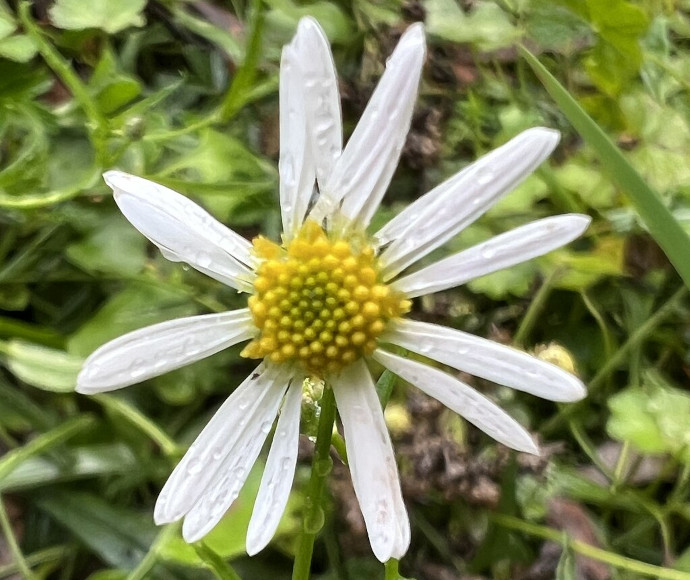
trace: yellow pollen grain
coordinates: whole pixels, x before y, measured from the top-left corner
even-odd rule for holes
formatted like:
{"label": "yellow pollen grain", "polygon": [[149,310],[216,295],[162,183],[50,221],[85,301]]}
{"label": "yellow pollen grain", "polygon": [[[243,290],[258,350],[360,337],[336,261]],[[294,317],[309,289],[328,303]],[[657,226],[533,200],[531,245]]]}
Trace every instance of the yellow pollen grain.
{"label": "yellow pollen grain", "polygon": [[375,350],[378,336],[383,333],[389,320],[400,317],[410,310],[410,302],[381,281],[373,247],[361,243],[361,238],[354,244],[345,238],[333,239],[315,222],[308,220],[292,240],[281,246],[259,236],[253,242],[253,252],[260,262],[254,284],[254,294],[247,302],[258,334],[242,351],[241,355],[250,358],[266,358],[275,363],[296,363],[316,378],[324,378],[327,373],[336,373],[362,356],[368,356]]}

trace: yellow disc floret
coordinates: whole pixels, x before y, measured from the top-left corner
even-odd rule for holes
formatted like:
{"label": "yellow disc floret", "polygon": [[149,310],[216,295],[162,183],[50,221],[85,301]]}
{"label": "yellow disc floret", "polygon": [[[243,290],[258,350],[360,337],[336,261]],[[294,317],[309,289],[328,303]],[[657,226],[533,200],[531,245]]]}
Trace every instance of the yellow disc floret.
{"label": "yellow disc floret", "polygon": [[371,354],[376,347],[376,339],[384,330],[388,321],[409,312],[411,302],[381,282],[373,248],[359,240],[331,239],[316,222],[307,220],[295,238],[283,247],[261,237],[253,239],[254,252],[261,259],[254,285],[255,293],[249,299],[249,307],[260,334],[242,350],[242,356],[250,358],[267,358],[275,363],[297,362],[311,375],[322,379],[327,372],[336,372],[364,355]]}

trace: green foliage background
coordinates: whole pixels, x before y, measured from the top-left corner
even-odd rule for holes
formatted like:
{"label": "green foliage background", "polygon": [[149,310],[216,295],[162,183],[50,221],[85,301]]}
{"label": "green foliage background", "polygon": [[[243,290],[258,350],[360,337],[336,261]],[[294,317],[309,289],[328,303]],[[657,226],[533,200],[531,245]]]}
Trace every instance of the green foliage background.
{"label": "green foliage background", "polygon": [[[253,559],[243,554],[244,535],[261,469],[257,467],[238,502],[204,544],[186,546],[176,527],[154,528],[151,511],[157,493],[173,466],[218,405],[253,367],[234,349],[123,392],[89,398],[72,393],[82,360],[101,344],[134,328],[184,315],[232,309],[244,303],[234,291],[161,257],[120,215],[99,175],[114,166],[184,192],[249,239],[261,231],[278,240],[277,169],[278,56],[302,15],[316,16],[331,39],[340,76],[346,133],[352,130],[401,31],[411,22],[424,19],[430,48],[412,129],[378,223],[476,158],[524,129],[540,124],[560,129],[564,139],[551,160],[448,246],[456,250],[538,217],[568,212],[586,212],[595,219],[584,239],[541,258],[415,303],[414,314],[519,346],[577,371],[591,391],[583,403],[561,407],[475,380],[473,384],[494,398],[539,436],[546,452],[540,462],[514,457],[446,411],[425,412],[417,394],[397,384],[388,410],[413,527],[412,546],[399,571],[418,580],[469,578],[690,578],[690,482],[689,301],[682,281],[650,235],[604,153],[583,141],[516,48],[521,43],[534,53],[620,149],[686,232],[690,231],[690,4],[689,0],[335,0],[299,1],[61,0],[17,4],[0,0],[0,453],[0,577],[106,580],[228,578],[227,560],[243,579],[290,578],[309,460],[300,463],[288,512],[273,545]],[[347,477],[335,475],[325,526],[315,552],[314,579],[337,580],[384,577],[355,521],[347,520]]]}

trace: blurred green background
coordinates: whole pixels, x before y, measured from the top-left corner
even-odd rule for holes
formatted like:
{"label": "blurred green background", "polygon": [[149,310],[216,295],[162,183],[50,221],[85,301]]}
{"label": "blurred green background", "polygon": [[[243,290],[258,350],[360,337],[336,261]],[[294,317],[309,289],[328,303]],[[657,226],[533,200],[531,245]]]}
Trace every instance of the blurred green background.
{"label": "blurred green background", "polygon": [[[413,530],[412,546],[399,571],[417,580],[690,578],[690,482],[689,305],[684,285],[612,178],[605,158],[582,141],[515,47],[521,43],[534,53],[623,151],[627,160],[660,195],[678,223],[690,230],[690,0],[319,0],[315,1],[45,0],[21,4],[0,0],[0,553],[0,578],[120,580],[222,578],[225,557],[244,579],[289,579],[311,450],[305,438],[289,508],[273,545],[251,560],[243,553],[244,535],[261,471],[258,464],[242,495],[204,545],[186,546],[174,526],[158,530],[151,519],[156,495],[178,459],[212,413],[254,366],[234,349],[122,392],[90,398],[72,393],[81,361],[100,344],[138,327],[184,315],[243,307],[246,298],[187,267],[167,261],[120,215],[100,174],[115,167],[157,181],[188,195],[248,239],[261,231],[277,241],[278,58],[301,16],[316,16],[331,41],[339,73],[346,135],[353,129],[401,32],[413,21],[425,21],[429,49],[418,102],[399,168],[372,231],[411,200],[523,129],[540,124],[561,130],[564,138],[550,161],[448,246],[456,250],[539,217],[568,212],[586,212],[595,219],[584,238],[545,257],[414,302],[413,317],[444,323],[524,349],[576,371],[591,389],[585,402],[563,407],[467,377],[539,436],[542,458],[519,456],[493,442],[432,400],[400,383],[387,410]],[[317,580],[382,579],[384,570],[371,554],[346,468],[335,466],[324,528],[316,547],[313,570]]]}

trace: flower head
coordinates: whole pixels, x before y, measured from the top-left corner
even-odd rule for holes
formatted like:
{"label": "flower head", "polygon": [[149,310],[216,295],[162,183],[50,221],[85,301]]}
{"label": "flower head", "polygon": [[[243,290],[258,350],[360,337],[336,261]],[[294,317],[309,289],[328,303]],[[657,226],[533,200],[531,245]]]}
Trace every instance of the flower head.
{"label": "flower head", "polygon": [[327,40],[315,20],[304,18],[292,42],[283,49],[280,74],[280,200],[284,232],[281,244],[259,237],[251,243],[231,231],[190,200],[161,185],[114,170],[104,175],[124,216],[171,260],[182,262],[250,296],[247,309],[174,320],[135,331],[102,346],[88,358],[78,380],[77,391],[88,394],[112,390],[151,378],[247,340],[242,356],[264,360],[227,399],[174,470],[157,500],[154,517],[158,524],[184,519],[183,534],[187,541],[199,540],[216,525],[238,494],[279,414],[247,537],[247,552],[256,553],[271,540],[286,504],[296,465],[302,388],[305,378],[323,379],[333,391],[343,426],[352,477],[374,553],[382,561],[403,556],[409,545],[410,531],[391,443],[365,358],[371,357],[407,381],[431,395],[500,442],[520,451],[536,453],[538,449],[527,431],[492,402],[447,372],[392,353],[381,344],[389,343],[430,358],[455,369],[555,401],[573,401],[585,396],[584,386],[573,374],[514,349],[443,326],[404,319],[414,297],[451,288],[467,281],[538,256],[573,240],[587,228],[589,217],[571,214],[535,221],[411,273],[403,271],[466,227],[539,165],[558,144],[558,132],[538,127],[524,132],[421,197],[372,236],[365,232],[391,179],[409,126],[425,53],[423,27],[416,23],[404,33],[361,119],[344,150],[336,74]]}

